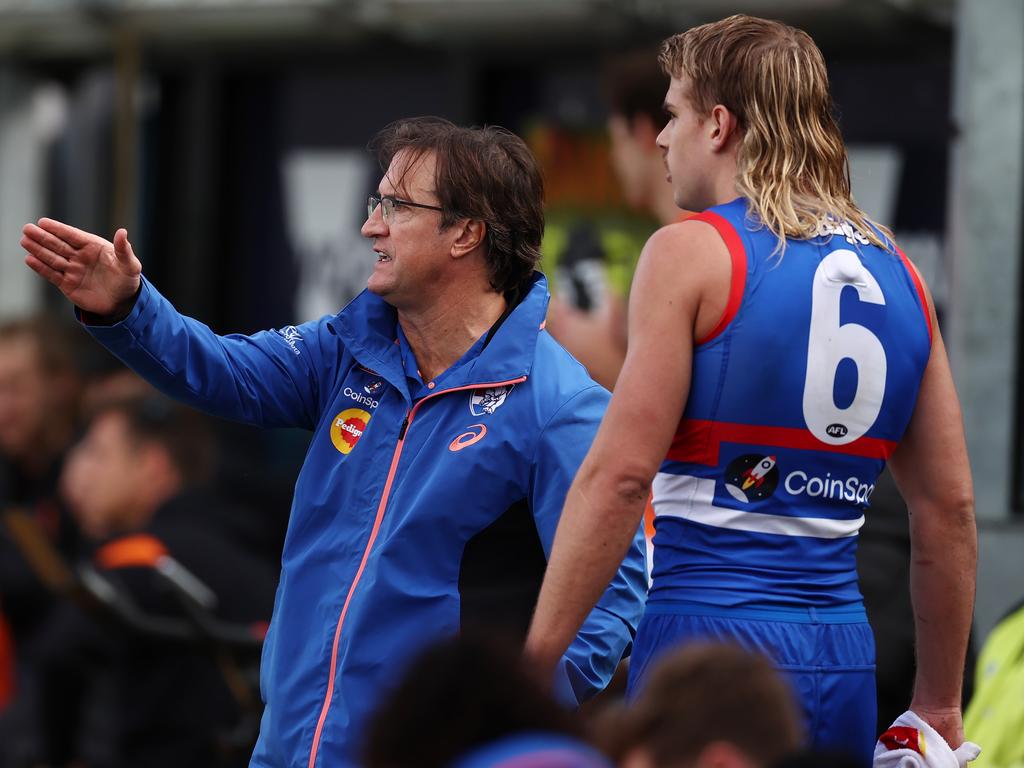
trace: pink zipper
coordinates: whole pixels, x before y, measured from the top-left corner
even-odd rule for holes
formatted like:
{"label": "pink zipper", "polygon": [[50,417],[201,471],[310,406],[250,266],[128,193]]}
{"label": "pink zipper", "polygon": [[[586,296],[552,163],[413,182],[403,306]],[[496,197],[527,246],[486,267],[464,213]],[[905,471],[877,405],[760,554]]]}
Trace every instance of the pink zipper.
{"label": "pink zipper", "polygon": [[416,412],[423,403],[432,398],[458,391],[482,389],[518,384],[526,380],[526,375],[515,379],[502,382],[467,385],[431,393],[418,401],[406,415],[401,428],[371,532],[359,566],[348,592],[339,617],[333,641],[328,686],[314,735],[309,759],[308,768],[314,768],[320,741],[333,694],[337,663],[337,656],[342,627],[355,590],[359,582],[375,540],[379,532],[402,451],[406,434]]}

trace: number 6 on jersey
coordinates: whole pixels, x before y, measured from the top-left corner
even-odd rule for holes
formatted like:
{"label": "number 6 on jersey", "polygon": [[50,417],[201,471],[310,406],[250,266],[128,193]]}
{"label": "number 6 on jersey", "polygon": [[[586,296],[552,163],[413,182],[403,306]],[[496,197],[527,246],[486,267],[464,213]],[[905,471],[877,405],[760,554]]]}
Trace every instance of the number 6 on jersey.
{"label": "number 6 on jersey", "polygon": [[[854,323],[840,323],[840,297],[845,286],[854,286],[861,301],[884,305],[885,299],[878,283],[853,251],[842,249],[831,252],[821,261],[814,275],[813,281],[807,364],[803,401],[803,413],[808,428],[815,437],[828,444],[839,445],[850,443],[866,434],[878,417],[884,396],[887,366],[885,351],[879,339],[864,326]],[[845,359],[851,360],[857,368],[856,391],[851,403],[844,408],[836,407],[834,393],[839,364]]]}

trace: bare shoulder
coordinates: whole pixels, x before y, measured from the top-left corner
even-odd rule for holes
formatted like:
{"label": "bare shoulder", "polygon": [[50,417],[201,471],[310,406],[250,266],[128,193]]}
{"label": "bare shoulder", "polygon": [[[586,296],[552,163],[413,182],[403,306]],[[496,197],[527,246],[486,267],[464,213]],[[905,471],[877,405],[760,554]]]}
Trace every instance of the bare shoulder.
{"label": "bare shoulder", "polygon": [[728,249],[718,232],[712,224],[700,219],[693,218],[680,222],[676,222],[662,227],[652,234],[645,247],[644,251],[674,253],[690,261],[703,259],[716,260],[721,257],[728,257]]}
{"label": "bare shoulder", "polygon": [[646,303],[652,300],[677,300],[687,309],[698,337],[717,323],[728,301],[733,263],[728,248],[715,227],[705,221],[692,219],[662,227],[650,237],[640,257],[631,297],[631,312],[635,301]]}

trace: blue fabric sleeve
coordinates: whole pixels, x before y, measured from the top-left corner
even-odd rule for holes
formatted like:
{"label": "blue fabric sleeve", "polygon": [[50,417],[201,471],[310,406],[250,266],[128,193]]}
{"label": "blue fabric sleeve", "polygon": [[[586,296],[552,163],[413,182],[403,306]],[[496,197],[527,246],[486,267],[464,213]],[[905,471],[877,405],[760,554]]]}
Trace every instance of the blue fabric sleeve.
{"label": "blue fabric sleeve", "polygon": [[323,320],[253,335],[216,335],[208,326],[182,315],[145,278],[132,312],[122,321],[111,326],[85,325],[87,331],[125,364],[165,394],[211,414],[259,426],[314,428],[320,415],[320,381],[326,374],[322,344],[326,324]]}
{"label": "blue fabric sleeve", "polygon": [[[642,611],[647,591],[647,576],[643,531],[641,527],[618,571],[595,608],[591,612],[557,668],[554,689],[559,700],[571,706],[576,706],[605,688],[621,659],[628,655]],[[568,489],[593,440],[608,403],[609,394],[602,388],[596,385],[579,393],[564,404],[542,431],[534,464],[531,505],[545,552],[548,556]]]}

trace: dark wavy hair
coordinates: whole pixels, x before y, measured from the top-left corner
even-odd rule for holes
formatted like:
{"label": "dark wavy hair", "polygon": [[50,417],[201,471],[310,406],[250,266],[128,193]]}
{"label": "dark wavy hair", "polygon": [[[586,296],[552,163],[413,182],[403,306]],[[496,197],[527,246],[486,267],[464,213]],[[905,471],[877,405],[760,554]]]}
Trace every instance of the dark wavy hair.
{"label": "dark wavy hair", "polygon": [[[487,243],[486,257],[491,288],[507,296],[516,293],[532,273],[540,257],[540,245],[544,230],[543,181],[535,158],[522,139],[498,126],[460,127],[440,117],[418,117],[395,121],[382,129],[370,143],[370,150],[376,152],[382,171],[386,171],[394,157],[402,151],[410,154],[409,168],[429,152],[436,159],[435,191],[442,208],[440,227],[444,230],[465,217],[485,222]],[[402,187],[400,178],[395,187]]]}

